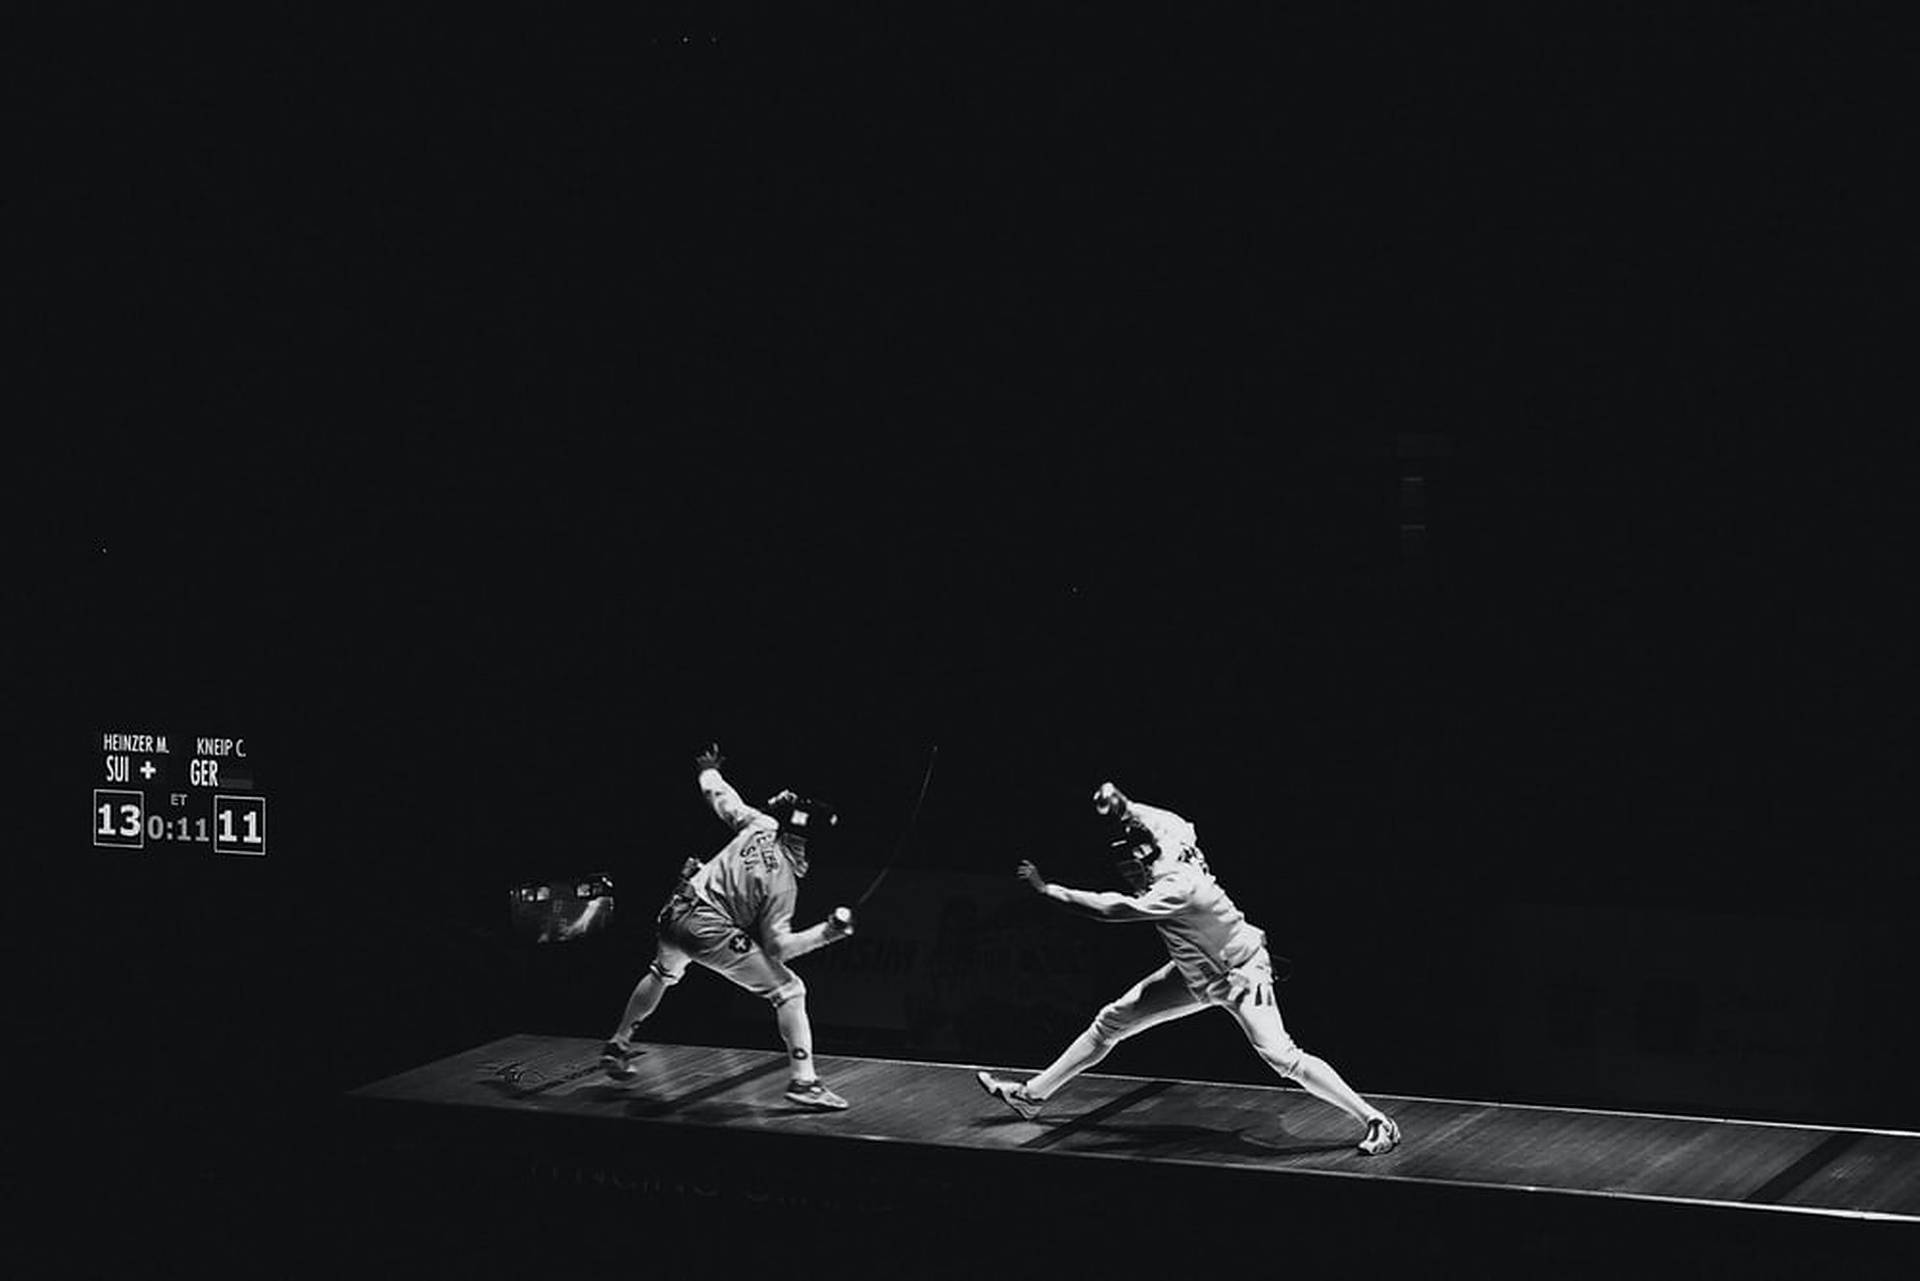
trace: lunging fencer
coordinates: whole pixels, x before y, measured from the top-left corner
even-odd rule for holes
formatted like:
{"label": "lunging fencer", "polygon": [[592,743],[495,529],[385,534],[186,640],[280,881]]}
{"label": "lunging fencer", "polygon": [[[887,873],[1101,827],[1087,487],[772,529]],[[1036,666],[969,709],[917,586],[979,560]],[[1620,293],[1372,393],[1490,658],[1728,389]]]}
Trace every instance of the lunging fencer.
{"label": "lunging fencer", "polygon": [[1017,874],[1042,895],[1107,921],[1153,922],[1164,939],[1171,959],[1097,1014],[1090,1026],[1045,1070],[1023,1083],[978,1072],[980,1086],[1028,1120],[1075,1076],[1101,1062],[1118,1042],[1147,1029],[1216,1005],[1232,1014],[1261,1058],[1280,1075],[1295,1081],[1311,1094],[1345,1112],[1366,1128],[1357,1150],[1368,1155],[1382,1154],[1400,1144],[1400,1131],[1393,1119],[1355,1092],[1328,1062],[1301,1049],[1286,1031],[1275,999],[1273,969],[1264,931],[1250,924],[1212,875],[1199,848],[1195,826],[1175,813],[1127,799],[1112,783],[1104,783],[1094,795],[1096,812],[1118,820],[1125,852],[1119,867],[1134,893],[1084,891],[1048,883],[1030,860],[1020,863]]}
{"label": "lunging fencer", "polygon": [[791,930],[799,879],[807,875],[809,835],[834,823],[831,809],[784,790],[769,800],[764,811],[747,804],[720,772],[723,760],[716,744],[696,758],[698,786],[718,817],[734,830],[733,840],[707,860],[688,859],[672,896],[658,913],[656,957],[631,994],[618,1026],[604,1048],[600,1066],[614,1079],[632,1078],[633,1037],[670,988],[682,979],[690,960],[769,1000],[793,1071],[784,1097],[798,1106],[836,1111],[849,1105],[819,1079],[813,1059],[812,1033],[805,1005],[806,985],[787,963],[852,934],[851,910],[838,907],[826,921],[797,932]]}

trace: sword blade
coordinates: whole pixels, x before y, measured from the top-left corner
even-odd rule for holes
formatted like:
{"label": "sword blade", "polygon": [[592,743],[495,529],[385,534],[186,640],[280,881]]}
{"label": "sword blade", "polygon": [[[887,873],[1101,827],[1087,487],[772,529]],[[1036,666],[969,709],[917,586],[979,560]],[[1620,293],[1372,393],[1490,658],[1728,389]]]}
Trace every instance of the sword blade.
{"label": "sword blade", "polygon": [[909,840],[926,794],[938,749],[936,743],[932,748],[915,803],[901,836],[897,842],[890,863],[883,868],[857,900],[855,906],[862,906],[875,891],[897,863]]}

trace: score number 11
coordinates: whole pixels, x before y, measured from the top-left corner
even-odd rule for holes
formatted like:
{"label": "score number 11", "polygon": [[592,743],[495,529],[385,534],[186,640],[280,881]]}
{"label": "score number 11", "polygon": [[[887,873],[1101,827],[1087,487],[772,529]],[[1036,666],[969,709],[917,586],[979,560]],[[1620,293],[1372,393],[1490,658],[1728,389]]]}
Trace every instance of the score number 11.
{"label": "score number 11", "polygon": [[236,837],[234,825],[235,810],[223,808],[217,814],[219,838],[223,843],[231,844],[262,845],[264,840],[259,831],[259,815],[249,810],[240,817],[247,831],[245,837]]}
{"label": "score number 11", "polygon": [[213,805],[214,831],[214,853],[264,855],[266,851],[266,799],[256,795],[244,796],[216,794]]}

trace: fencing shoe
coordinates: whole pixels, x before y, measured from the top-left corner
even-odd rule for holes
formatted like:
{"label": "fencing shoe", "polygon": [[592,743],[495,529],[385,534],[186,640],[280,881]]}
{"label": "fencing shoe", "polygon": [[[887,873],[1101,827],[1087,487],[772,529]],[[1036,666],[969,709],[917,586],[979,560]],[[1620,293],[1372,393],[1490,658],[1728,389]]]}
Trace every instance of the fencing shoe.
{"label": "fencing shoe", "polygon": [[1386,1153],[1399,1145],[1401,1138],[1399,1127],[1390,1117],[1383,1115],[1369,1121],[1366,1135],[1358,1145],[1358,1151],[1367,1155],[1378,1155]]}
{"label": "fencing shoe", "polygon": [[975,1078],[987,1093],[1007,1104],[1022,1120],[1032,1120],[1042,1108],[1042,1101],[1028,1094],[1024,1084],[1001,1078],[997,1078],[985,1071],[978,1071]]}
{"label": "fencing shoe", "polygon": [[600,1067],[610,1077],[617,1080],[629,1080],[636,1074],[630,1064],[632,1059],[639,1057],[644,1051],[624,1046],[611,1040],[604,1045],[600,1059]]}
{"label": "fencing shoe", "polygon": [[808,1081],[795,1080],[790,1083],[784,1096],[788,1101],[805,1108],[823,1111],[845,1110],[849,1105],[847,1101],[828,1088],[819,1079]]}

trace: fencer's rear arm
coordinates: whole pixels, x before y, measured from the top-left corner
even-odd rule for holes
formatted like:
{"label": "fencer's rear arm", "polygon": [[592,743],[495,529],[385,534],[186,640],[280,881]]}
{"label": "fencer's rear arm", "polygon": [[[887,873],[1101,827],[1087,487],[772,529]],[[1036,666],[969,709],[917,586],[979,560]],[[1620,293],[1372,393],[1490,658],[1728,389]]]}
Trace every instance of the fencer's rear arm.
{"label": "fencer's rear arm", "polygon": [[698,783],[703,795],[718,817],[736,832],[757,820],[770,818],[745,802],[734,787],[724,779],[717,768],[710,766],[701,770],[698,776]]}

